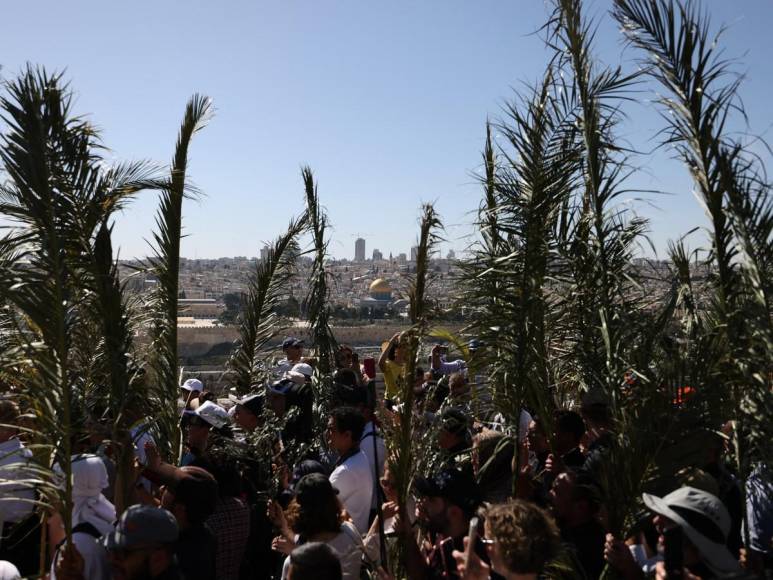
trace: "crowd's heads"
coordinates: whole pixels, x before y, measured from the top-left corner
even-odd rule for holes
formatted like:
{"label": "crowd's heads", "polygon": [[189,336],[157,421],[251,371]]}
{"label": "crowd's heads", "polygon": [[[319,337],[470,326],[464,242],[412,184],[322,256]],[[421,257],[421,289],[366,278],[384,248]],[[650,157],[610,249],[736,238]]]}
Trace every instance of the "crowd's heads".
{"label": "crowd's heads", "polygon": [[512,472],[512,464],[515,452],[515,446],[512,438],[506,437],[502,432],[487,429],[475,435],[473,439],[473,449],[472,458],[474,470],[479,482],[490,482],[505,476],[510,476]]}
{"label": "crowd's heads", "polygon": [[290,562],[287,580],[342,580],[342,570],[339,558],[330,546],[321,542],[309,542],[294,549],[290,555]]}
{"label": "crowd's heads", "polygon": [[466,379],[462,373],[454,373],[449,376],[448,385],[451,398],[456,398],[463,397],[469,393],[470,389]]}
{"label": "crowd's heads", "polygon": [[259,420],[264,407],[264,397],[260,394],[250,394],[240,399],[235,399],[235,405],[234,420],[239,427],[246,431],[251,431],[257,428],[259,424]]}
{"label": "crowd's heads", "polygon": [[350,369],[352,365],[353,358],[354,352],[350,346],[345,344],[340,344],[338,349],[335,353],[335,364],[337,369]]}
{"label": "crowd's heads", "polygon": [[167,510],[144,505],[133,505],[124,512],[118,522],[114,531],[105,536],[103,542],[109,553],[113,576],[117,580],[133,580],[159,576],[171,566],[174,559],[174,547],[179,535],[179,529],[175,517]]}
{"label": "crowd's heads", "polygon": [[600,486],[592,476],[581,470],[569,469],[557,476],[553,483],[550,493],[550,498],[557,518],[562,521],[568,522],[573,525],[589,521],[595,517],[602,505],[602,492]]}
{"label": "crowd's heads", "polygon": [[401,333],[397,339],[388,343],[387,349],[388,347],[387,357],[389,360],[397,362],[402,364],[403,360],[405,347],[405,334]]}
{"label": "crowd's heads", "polygon": [[14,402],[8,399],[0,399],[0,442],[4,442],[17,434],[17,430],[15,426],[19,424],[20,412],[18,405]]}
{"label": "crowd's heads", "polygon": [[282,348],[289,361],[290,360],[298,360],[302,356],[303,348],[305,344],[304,341],[294,337],[286,337],[283,341]]}
{"label": "crowd's heads", "polygon": [[581,415],[574,411],[568,410],[557,410],[554,415],[554,443],[557,453],[562,454],[571,450],[579,445],[585,430],[585,424]]}
{"label": "crowd's heads", "polygon": [[181,528],[202,524],[215,510],[218,496],[218,485],[213,475],[204,469],[192,465],[175,469],[172,475],[164,482],[165,486],[162,498],[162,506],[173,514]]}
{"label": "crowd's heads", "polygon": [[222,429],[230,423],[230,419],[226,410],[222,407],[211,401],[206,401],[194,410],[185,412],[184,417],[189,428],[194,433],[201,432],[202,435],[207,432],[212,428],[217,430]]}
{"label": "crowd's heads", "polygon": [[550,447],[546,435],[542,426],[536,419],[529,422],[526,439],[526,443],[530,451],[538,456],[549,453]]}
{"label": "crowd's heads", "polygon": [[307,475],[314,474],[321,474],[325,476],[326,472],[325,468],[319,461],[306,459],[297,464],[293,470],[290,485],[294,488],[296,488],[300,480]]}
{"label": "crowd's heads", "polygon": [[287,514],[289,524],[294,532],[306,538],[322,533],[339,532],[343,517],[341,505],[338,499],[338,491],[331,484],[329,480],[324,474],[312,473],[301,478],[295,489],[296,493],[295,497],[290,503]]}
{"label": "crowd's heads", "polygon": [[336,408],[331,411],[328,421],[327,430],[327,439],[330,447],[340,454],[346,453],[351,449],[359,446],[359,442],[362,437],[365,425],[365,420],[361,412],[357,408],[345,406]]}
{"label": "crowd's heads", "polygon": [[420,499],[417,505],[417,515],[420,521],[431,531],[446,533],[452,524],[467,521],[473,516],[481,501],[480,489],[470,474],[454,469],[445,469],[431,477],[418,477],[414,485],[415,490]]}
{"label": "crowd's heads", "polygon": [[313,370],[312,366],[306,363],[298,363],[293,366],[291,370],[286,373],[286,377],[294,382],[294,383],[302,385],[310,382],[313,374]]}
{"label": "crowd's heads", "polygon": [[504,576],[511,574],[540,574],[547,563],[555,557],[559,551],[560,539],[559,531],[554,521],[546,512],[532,503],[517,500],[502,504],[497,504],[485,510],[485,536],[491,543],[486,545],[494,571]]}
{"label": "crowd's heads", "polygon": [[342,383],[336,383],[333,394],[334,404],[361,409],[369,406],[368,394],[366,389],[355,384],[351,385]]}
{"label": "crowd's heads", "polygon": [[605,429],[611,426],[612,417],[608,399],[600,388],[594,388],[585,393],[582,397],[580,413],[588,428]]}
{"label": "crowd's heads", "polygon": [[180,387],[183,397],[187,398],[189,396],[195,395],[202,392],[204,389],[204,385],[200,380],[195,378],[191,378],[186,380]]}
{"label": "crowd's heads", "polygon": [[73,491],[73,496],[87,498],[94,497],[98,497],[109,484],[108,476],[104,461],[99,456],[91,454],[72,455],[71,468]]}
{"label": "crowd's heads", "polygon": [[438,432],[438,444],[441,449],[450,450],[460,446],[469,447],[471,443],[470,427],[468,418],[462,410],[455,408],[448,408],[441,414],[440,428]]}
{"label": "crowd's heads", "polygon": [[355,387],[359,385],[358,384],[357,376],[351,368],[340,368],[335,371],[333,378],[336,385],[351,387]]}
{"label": "crowd's heads", "polygon": [[645,504],[656,516],[655,523],[661,533],[674,525],[680,528],[686,541],[684,546],[685,564],[698,563],[688,561],[693,558],[705,563],[717,574],[733,572],[738,570],[738,563],[727,548],[726,543],[731,526],[731,519],[727,510],[721,500],[712,494],[686,485],[661,498],[650,494],[643,494],[642,498]]}

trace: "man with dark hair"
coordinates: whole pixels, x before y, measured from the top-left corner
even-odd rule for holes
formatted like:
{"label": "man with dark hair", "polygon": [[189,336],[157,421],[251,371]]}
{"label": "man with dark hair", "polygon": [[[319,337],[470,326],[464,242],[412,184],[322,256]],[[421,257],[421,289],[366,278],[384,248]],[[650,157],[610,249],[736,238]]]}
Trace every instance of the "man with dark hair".
{"label": "man with dark hair", "polygon": [[240,398],[236,398],[232,396],[235,404],[235,408],[233,417],[236,424],[240,429],[246,433],[254,431],[260,424],[260,419],[265,403],[265,397],[261,394],[253,393]]}
{"label": "man with dark hair", "polygon": [[218,484],[214,477],[204,469],[192,466],[177,468],[161,464],[154,472],[165,485],[161,501],[162,506],[175,516],[180,532],[176,553],[186,580],[209,579],[216,577],[215,559],[216,551],[216,539],[205,522],[216,509],[218,494]]}
{"label": "man with dark hair", "polygon": [[331,547],[321,542],[309,542],[294,549],[289,556],[290,563],[287,580],[342,580],[342,572],[340,560]]}
{"label": "man with dark hair", "polygon": [[277,377],[281,377],[287,372],[291,370],[296,364],[300,363],[303,353],[304,341],[294,337],[286,337],[282,343],[282,349],[286,358],[282,360],[278,361],[273,371]]}
{"label": "man with dark hair", "polygon": [[557,410],[554,415],[554,427],[553,446],[554,454],[549,454],[546,469],[554,476],[566,469],[580,469],[585,462],[585,455],[580,451],[579,446],[582,438],[585,433],[585,424],[580,414],[569,410]]}
{"label": "man with dark hair", "polygon": [[386,445],[383,437],[376,429],[374,418],[374,410],[365,387],[357,386],[350,386],[343,384],[337,384],[334,397],[334,404],[354,407],[363,417],[365,424],[359,444],[361,450],[367,458],[374,482],[374,491],[371,509],[376,510],[376,503],[382,495],[378,483],[384,472],[386,461]]}
{"label": "man with dark hair", "polygon": [[472,437],[470,429],[471,422],[461,409],[452,407],[444,410],[440,418],[440,427],[438,431],[438,445],[441,451],[441,464],[443,468],[457,468],[472,473],[473,469],[471,457]]}
{"label": "man with dark hair", "polygon": [[115,529],[102,540],[108,552],[114,580],[181,580],[182,578],[175,556],[175,546],[179,535],[177,522],[172,514],[164,509],[142,505],[135,505],[128,508],[121,517]]}
{"label": "man with dark hair", "polygon": [[[420,477],[415,481],[415,490],[418,496],[416,507],[416,517],[418,522],[428,533],[422,547],[417,543],[413,528],[405,523],[407,518],[404,514],[399,517],[398,529],[402,532],[406,550],[407,576],[413,580],[459,579],[452,551],[464,549],[463,538],[468,533],[470,521],[481,502],[480,491],[472,476],[455,469],[445,469],[428,478]],[[475,549],[481,558],[487,560],[482,544],[478,542]]]}
{"label": "man with dark hair", "polygon": [[278,418],[284,417],[293,407],[298,411],[287,420],[282,431],[282,441],[306,442],[310,441],[313,435],[312,420],[313,398],[313,391],[310,383],[299,384],[290,378],[286,378],[269,384],[267,390],[267,402]]}
{"label": "man with dark hair", "polygon": [[339,458],[330,477],[331,484],[339,490],[339,497],[342,503],[351,516],[354,523],[360,533],[365,533],[367,530],[374,489],[374,476],[366,456],[359,448],[365,425],[364,416],[353,407],[337,407],[331,412],[327,427],[327,438],[330,448],[338,454]]}
{"label": "man with dark hair", "polygon": [[554,513],[561,533],[562,540],[575,549],[577,557],[589,579],[593,580],[599,577],[604,567],[604,547],[606,539],[606,531],[597,518],[602,500],[600,487],[591,476],[581,471],[567,470],[557,476],[553,483],[550,495]]}

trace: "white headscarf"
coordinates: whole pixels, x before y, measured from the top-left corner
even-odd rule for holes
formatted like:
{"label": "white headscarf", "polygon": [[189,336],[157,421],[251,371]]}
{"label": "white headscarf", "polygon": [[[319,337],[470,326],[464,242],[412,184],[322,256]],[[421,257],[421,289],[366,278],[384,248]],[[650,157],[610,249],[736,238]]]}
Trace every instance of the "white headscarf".
{"label": "white headscarf", "polygon": [[114,505],[105,498],[101,491],[109,485],[107,472],[102,459],[98,456],[85,454],[73,456],[72,460],[73,502],[72,526],[85,522],[92,524],[103,535],[113,531],[116,514]]}

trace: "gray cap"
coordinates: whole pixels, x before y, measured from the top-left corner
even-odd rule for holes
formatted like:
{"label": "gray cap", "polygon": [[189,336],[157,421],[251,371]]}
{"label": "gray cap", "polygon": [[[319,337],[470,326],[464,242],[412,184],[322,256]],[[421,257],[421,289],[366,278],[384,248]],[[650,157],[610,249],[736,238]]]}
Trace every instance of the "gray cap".
{"label": "gray cap", "polygon": [[115,530],[104,537],[103,544],[109,550],[117,550],[132,549],[171,544],[177,541],[179,533],[178,525],[174,516],[166,509],[142,505],[133,505],[126,509],[117,524]]}

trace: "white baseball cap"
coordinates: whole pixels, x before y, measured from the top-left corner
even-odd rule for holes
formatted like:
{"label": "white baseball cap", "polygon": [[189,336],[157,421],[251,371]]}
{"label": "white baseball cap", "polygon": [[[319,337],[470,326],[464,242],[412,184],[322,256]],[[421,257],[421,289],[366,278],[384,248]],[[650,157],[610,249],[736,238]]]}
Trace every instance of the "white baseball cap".
{"label": "white baseball cap", "polygon": [[213,427],[220,429],[230,422],[230,418],[228,412],[222,407],[210,401],[206,401],[192,412],[187,412],[197,416]]}
{"label": "white baseball cap", "polygon": [[179,388],[195,392],[200,392],[204,390],[204,386],[202,382],[196,378],[188,379]]}

